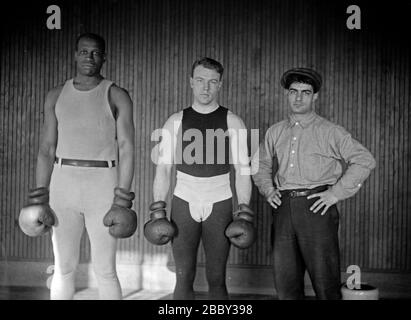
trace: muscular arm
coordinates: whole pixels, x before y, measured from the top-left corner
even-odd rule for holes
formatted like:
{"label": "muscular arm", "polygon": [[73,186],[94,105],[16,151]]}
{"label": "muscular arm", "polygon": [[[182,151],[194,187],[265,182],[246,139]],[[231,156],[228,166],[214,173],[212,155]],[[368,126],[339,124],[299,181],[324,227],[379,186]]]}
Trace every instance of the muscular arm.
{"label": "muscular arm", "polygon": [[134,148],[134,134],[135,132],[133,120],[133,104],[127,91],[119,87],[113,85],[110,89],[110,101],[116,109],[116,131],[119,150],[119,170],[118,187],[130,190],[134,174],[134,159],[135,155]]}
{"label": "muscular arm", "polygon": [[229,112],[227,116],[227,121],[230,137],[230,146],[235,172],[235,185],[238,201],[239,204],[243,203],[248,205],[250,201],[252,188],[250,173],[251,173],[250,163],[248,155],[247,136],[245,133],[247,129],[242,119],[233,113]]}
{"label": "muscular arm", "polygon": [[45,116],[37,159],[36,172],[36,187],[49,187],[51,176],[53,169],[53,164],[55,160],[55,156],[58,136],[57,125],[57,119],[55,113],[55,105],[62,89],[62,85],[53,89],[47,94],[44,109]]}
{"label": "muscular arm", "polygon": [[171,180],[171,172],[174,161],[174,155],[176,146],[178,130],[182,119],[182,112],[174,114],[167,120],[162,129],[161,132],[162,139],[158,146],[157,153],[155,156],[157,165],[153,186],[153,195],[154,201],[165,201],[170,188]]}

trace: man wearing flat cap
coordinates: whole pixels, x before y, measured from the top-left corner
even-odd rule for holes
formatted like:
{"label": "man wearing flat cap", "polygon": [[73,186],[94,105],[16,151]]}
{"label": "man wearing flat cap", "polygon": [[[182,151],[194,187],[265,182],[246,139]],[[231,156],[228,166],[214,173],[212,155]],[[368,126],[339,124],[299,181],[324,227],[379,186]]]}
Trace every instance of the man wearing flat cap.
{"label": "man wearing flat cap", "polygon": [[[273,125],[267,130],[265,138],[252,162],[254,175],[253,179],[260,192],[274,209],[273,237],[274,257],[274,279],[279,299],[304,299],[304,274],[307,269],[317,299],[341,299],[340,286],[340,266],[338,237],[339,215],[336,206],[337,202],[353,196],[360,188],[375,166],[375,161],[371,153],[343,128],[319,116],[315,111],[315,105],[322,82],[322,78],[316,71],[306,68],[295,68],[285,72],[281,79],[281,84],[286,91],[290,113],[287,119]],[[273,179],[272,171],[274,162],[279,163]],[[343,172],[341,162],[345,162],[348,168]]]}

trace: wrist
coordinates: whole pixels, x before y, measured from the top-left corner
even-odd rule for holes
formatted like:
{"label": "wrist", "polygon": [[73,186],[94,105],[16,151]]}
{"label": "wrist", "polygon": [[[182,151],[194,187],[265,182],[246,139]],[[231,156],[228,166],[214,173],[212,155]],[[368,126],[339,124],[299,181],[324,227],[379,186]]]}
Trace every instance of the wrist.
{"label": "wrist", "polygon": [[155,220],[160,219],[167,218],[166,203],[165,201],[156,201],[152,203],[149,208],[150,210],[150,218],[151,220]]}
{"label": "wrist", "polygon": [[329,191],[331,196],[334,203],[337,203],[339,200],[337,196],[331,191]]}
{"label": "wrist", "polygon": [[238,209],[241,211],[248,211],[252,212],[252,211],[248,203],[243,202],[238,204]]}
{"label": "wrist", "polygon": [[272,195],[276,190],[277,189],[273,186],[265,189],[263,194],[266,199]]}
{"label": "wrist", "polygon": [[117,186],[114,190],[114,194],[113,205],[115,205],[126,208],[131,208],[132,206],[132,201],[134,200],[135,196],[134,192],[131,192]]}
{"label": "wrist", "polygon": [[49,203],[49,192],[48,188],[43,187],[40,187],[36,188],[30,189],[26,205],[44,205]]}
{"label": "wrist", "polygon": [[343,199],[344,197],[344,193],[342,189],[336,184],[329,188],[328,191],[330,194],[331,195],[335,198],[337,202]]}
{"label": "wrist", "polygon": [[115,196],[113,200],[113,204],[114,206],[118,206],[124,208],[131,208],[133,204],[131,200],[125,199],[118,196]]}
{"label": "wrist", "polygon": [[238,209],[233,214],[233,219],[237,220],[238,219],[243,219],[252,222],[254,219],[254,213],[250,207],[246,204],[242,203],[240,205],[239,203]]}
{"label": "wrist", "polygon": [[167,205],[165,201],[161,200],[157,201],[155,201],[151,203],[149,208],[151,209],[149,210],[154,210],[166,208]]}

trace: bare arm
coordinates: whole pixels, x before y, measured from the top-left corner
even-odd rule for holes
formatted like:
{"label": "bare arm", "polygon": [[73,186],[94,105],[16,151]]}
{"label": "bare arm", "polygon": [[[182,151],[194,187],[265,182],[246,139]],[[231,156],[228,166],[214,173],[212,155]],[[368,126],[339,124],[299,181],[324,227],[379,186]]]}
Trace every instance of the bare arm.
{"label": "bare arm", "polygon": [[127,190],[130,190],[134,174],[134,159],[135,155],[134,148],[134,136],[135,132],[133,120],[133,103],[127,91],[119,87],[113,85],[110,89],[110,101],[114,106],[116,110],[116,131],[119,150],[119,171],[118,186]]}
{"label": "bare arm", "polygon": [[182,112],[171,115],[164,125],[161,131],[162,139],[158,146],[156,158],[156,171],[153,186],[153,195],[154,201],[165,201],[169,192],[171,181],[171,172],[174,161],[174,155],[176,146],[178,130],[180,126],[182,118]]}
{"label": "bare arm", "polygon": [[155,179],[154,177],[153,188],[153,197],[154,201],[165,201],[167,197],[170,188],[171,174],[172,165],[166,164],[158,164],[156,168]]}
{"label": "bare arm", "polygon": [[243,203],[248,205],[250,201],[252,188],[250,173],[251,174],[250,162],[248,154],[247,137],[246,133],[247,128],[241,118],[231,112],[229,112],[227,116],[227,121],[230,137],[230,146],[235,172],[235,185],[238,201],[239,204]]}
{"label": "bare arm", "polygon": [[54,164],[58,137],[57,124],[57,119],[55,113],[55,105],[62,89],[62,85],[53,89],[47,94],[44,109],[45,116],[37,159],[36,172],[36,187],[49,187],[51,176],[53,169],[53,162]]}

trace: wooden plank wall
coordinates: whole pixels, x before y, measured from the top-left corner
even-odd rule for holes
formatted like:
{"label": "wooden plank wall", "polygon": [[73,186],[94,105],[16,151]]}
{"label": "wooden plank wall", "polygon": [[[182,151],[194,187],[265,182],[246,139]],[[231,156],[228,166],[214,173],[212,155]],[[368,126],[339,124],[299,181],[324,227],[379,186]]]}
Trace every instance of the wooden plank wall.
{"label": "wooden plank wall", "polygon": [[[411,272],[410,161],[409,140],[411,68],[409,47],[376,28],[367,30],[366,23],[377,23],[366,18],[370,11],[363,10],[365,30],[351,31],[345,27],[347,4],[335,5],[320,1],[254,1],[216,0],[207,1],[169,0],[122,1],[111,0],[82,2],[77,0],[59,3],[62,11],[62,30],[49,30],[45,27],[47,2],[37,2],[21,13],[20,18],[4,26],[1,40],[0,155],[0,184],[1,188],[0,221],[1,259],[40,261],[53,260],[49,235],[34,239],[24,236],[18,228],[17,218],[28,188],[34,184],[34,170],[43,115],[44,96],[49,89],[74,75],[73,53],[75,36],[84,31],[100,32],[107,40],[107,61],[102,74],[128,90],[134,102],[136,137],[135,209],[140,213],[140,226],[136,235],[119,243],[119,262],[140,263],[150,261],[156,263],[156,256],[172,259],[168,247],[155,247],[143,240],[143,224],[148,217],[147,210],[151,199],[154,168],[149,155],[156,143],[149,139],[153,130],[160,127],[169,115],[190,104],[191,94],[188,82],[191,64],[197,57],[205,55],[221,61],[226,68],[220,102],[242,117],[249,128],[260,128],[260,139],[270,125],[284,118],[287,112],[283,91],[279,84],[280,75],[290,67],[299,66],[313,67],[323,74],[324,82],[318,105],[318,113],[345,127],[375,155],[378,166],[356,196],[340,204],[342,268],[354,263],[366,270]],[[271,266],[270,230],[271,216],[269,208],[254,188],[252,204],[258,213],[258,241],[251,249],[243,251],[232,249],[229,262],[230,266]],[[90,256],[87,237],[82,242],[82,261],[88,261]],[[204,264],[204,253],[200,251],[199,262]]]}

